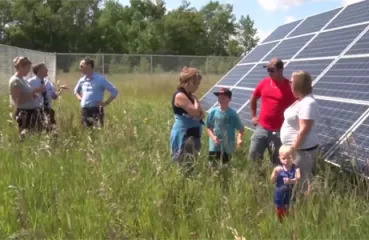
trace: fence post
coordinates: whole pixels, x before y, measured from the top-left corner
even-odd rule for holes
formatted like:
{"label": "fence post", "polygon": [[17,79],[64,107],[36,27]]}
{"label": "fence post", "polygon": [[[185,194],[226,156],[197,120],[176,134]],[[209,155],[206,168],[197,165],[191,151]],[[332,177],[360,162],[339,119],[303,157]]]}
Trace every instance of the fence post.
{"label": "fence post", "polygon": [[105,75],[105,65],[104,58],[105,54],[103,52],[102,57],[102,74]]}
{"label": "fence post", "polygon": [[208,82],[209,79],[209,75],[208,77],[209,73],[209,65],[208,67],[209,61],[209,56],[207,56],[206,59],[205,70],[206,68],[205,72],[206,70],[206,79]]}
{"label": "fence post", "polygon": [[54,54],[54,81],[56,84],[57,80],[56,78],[57,74],[57,55],[58,55],[55,51]]}

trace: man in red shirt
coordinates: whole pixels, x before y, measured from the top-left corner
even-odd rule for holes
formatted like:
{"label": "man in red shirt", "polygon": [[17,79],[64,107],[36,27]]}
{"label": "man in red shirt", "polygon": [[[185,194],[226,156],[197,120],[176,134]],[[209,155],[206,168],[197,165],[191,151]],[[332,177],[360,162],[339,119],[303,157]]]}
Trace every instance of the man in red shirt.
{"label": "man in red shirt", "polygon": [[[290,105],[296,101],[291,88],[290,81],[284,77],[283,73],[284,65],[281,59],[277,58],[273,58],[266,67],[269,74],[269,77],[264,78],[255,89],[250,101],[252,121],[256,128],[251,140],[249,152],[249,160],[258,160],[263,159],[264,151],[268,149],[271,159],[274,164],[280,164],[278,153],[279,148],[281,144],[279,133],[281,127],[284,120],[284,112]],[[261,97],[261,102],[260,117],[257,116],[257,100]]]}

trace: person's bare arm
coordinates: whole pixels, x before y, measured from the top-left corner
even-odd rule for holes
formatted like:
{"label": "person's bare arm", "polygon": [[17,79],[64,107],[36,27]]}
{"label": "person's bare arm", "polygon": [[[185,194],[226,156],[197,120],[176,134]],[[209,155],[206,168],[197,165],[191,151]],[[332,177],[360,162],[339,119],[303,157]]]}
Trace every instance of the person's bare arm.
{"label": "person's bare arm", "polygon": [[278,167],[275,167],[272,173],[271,177],[271,181],[274,185],[276,183],[278,175],[278,173],[282,170],[280,166],[276,166]]}
{"label": "person's bare arm", "polygon": [[291,179],[287,179],[285,182],[285,184],[297,184],[299,182],[301,175],[300,170],[298,167],[296,170],[295,178]]}
{"label": "person's bare arm", "polygon": [[251,115],[251,119],[254,125],[258,124],[257,107],[257,102],[258,98],[255,96],[253,94],[250,100],[250,105]]}
{"label": "person's bare arm", "polygon": [[175,106],[183,108],[190,116],[195,117],[201,117],[202,115],[202,111],[199,103],[197,99],[195,99],[194,104],[188,99],[186,95],[182,93],[178,93],[175,97],[175,101],[174,102]]}
{"label": "person's bare arm", "polygon": [[299,122],[299,130],[294,143],[292,146],[295,149],[299,149],[300,147],[304,141],[306,137],[310,131],[314,123],[314,120],[310,120],[300,119]]}
{"label": "person's bare arm", "polygon": [[219,144],[223,141],[220,139],[219,140],[217,136],[216,136],[211,128],[206,128],[208,134],[211,139],[213,140],[215,144]]}
{"label": "person's bare arm", "polygon": [[263,81],[259,83],[255,89],[251,97],[250,102],[251,119],[254,125],[257,125],[259,121],[257,114],[257,102],[260,97],[261,97],[263,86],[264,81]]}

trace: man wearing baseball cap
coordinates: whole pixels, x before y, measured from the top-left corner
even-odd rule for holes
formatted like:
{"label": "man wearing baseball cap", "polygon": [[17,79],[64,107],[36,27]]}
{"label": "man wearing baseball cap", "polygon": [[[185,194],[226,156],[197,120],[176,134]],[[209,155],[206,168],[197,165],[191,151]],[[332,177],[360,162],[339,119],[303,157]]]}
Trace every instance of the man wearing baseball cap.
{"label": "man wearing baseball cap", "polygon": [[[242,139],[244,132],[244,126],[241,121],[236,111],[228,106],[232,98],[232,93],[229,89],[225,88],[221,88],[220,91],[214,93],[218,98],[219,107],[216,107],[210,110],[209,114],[206,120],[206,124],[207,132],[209,136],[209,165],[213,168],[218,166],[219,160],[222,164],[229,165],[232,155],[236,148],[236,143],[238,148],[242,143]],[[239,132],[237,138],[237,143],[236,140],[236,129]]]}
{"label": "man wearing baseball cap", "polygon": [[[284,112],[290,105],[296,101],[291,88],[290,81],[283,76],[284,65],[281,59],[277,58],[272,58],[266,68],[269,75],[260,82],[255,89],[250,101],[252,121],[255,126],[255,131],[251,139],[249,154],[249,160],[258,160],[262,159],[266,149],[268,149],[273,164],[279,164],[278,150],[281,145],[281,141],[279,135],[280,130],[284,120]],[[261,103],[260,115],[257,117],[257,102],[260,97]]]}

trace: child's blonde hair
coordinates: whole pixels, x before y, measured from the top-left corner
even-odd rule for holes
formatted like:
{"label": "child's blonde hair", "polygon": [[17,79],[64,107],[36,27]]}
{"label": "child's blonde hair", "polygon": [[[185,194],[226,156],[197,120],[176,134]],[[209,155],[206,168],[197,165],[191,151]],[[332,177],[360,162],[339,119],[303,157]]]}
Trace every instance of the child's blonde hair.
{"label": "child's blonde hair", "polygon": [[296,157],[296,155],[294,151],[292,151],[292,147],[288,145],[282,145],[279,149],[279,154],[287,154],[291,155],[292,159],[295,159]]}

